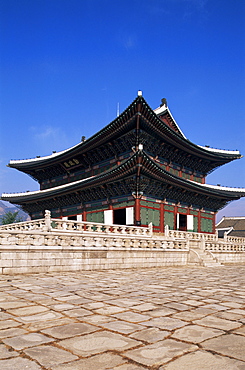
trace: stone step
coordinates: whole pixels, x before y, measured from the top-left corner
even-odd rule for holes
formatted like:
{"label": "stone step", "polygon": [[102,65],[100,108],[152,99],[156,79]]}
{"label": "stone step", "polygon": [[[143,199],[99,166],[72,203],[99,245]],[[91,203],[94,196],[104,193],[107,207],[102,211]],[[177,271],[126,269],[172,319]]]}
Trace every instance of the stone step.
{"label": "stone step", "polygon": [[218,263],[216,264],[206,264],[203,266],[208,267],[223,267],[223,265]]}
{"label": "stone step", "polygon": [[204,252],[201,257],[202,259],[202,261],[205,267],[211,267],[218,266],[222,266],[222,264],[214,259],[211,255],[209,255]]}
{"label": "stone step", "polygon": [[201,264],[206,267],[216,267],[223,266],[220,262],[216,261],[212,256],[204,251],[197,248],[194,248],[194,249],[198,254],[198,255],[201,260]]}

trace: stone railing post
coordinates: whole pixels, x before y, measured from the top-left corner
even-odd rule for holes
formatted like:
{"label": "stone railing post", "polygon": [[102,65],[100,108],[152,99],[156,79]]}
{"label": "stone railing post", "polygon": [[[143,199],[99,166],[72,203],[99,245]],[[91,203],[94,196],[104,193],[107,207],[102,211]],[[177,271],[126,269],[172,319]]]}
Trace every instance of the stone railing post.
{"label": "stone railing post", "polygon": [[200,242],[200,246],[201,250],[203,250],[204,252],[205,248],[205,236],[203,235],[202,234]]}
{"label": "stone railing post", "polygon": [[45,210],[45,224],[43,228],[43,231],[51,231],[51,212],[49,210]]}
{"label": "stone railing post", "polygon": [[191,235],[188,235],[186,239],[186,249],[190,250],[190,243]]}
{"label": "stone railing post", "polygon": [[164,229],[165,231],[165,236],[168,237],[169,235],[169,225],[166,225]]}
{"label": "stone railing post", "polygon": [[227,241],[228,237],[228,235],[227,231],[225,232],[224,233],[224,241]]}
{"label": "stone railing post", "polygon": [[148,224],[149,231],[149,235],[152,236],[153,234],[153,226],[152,222]]}

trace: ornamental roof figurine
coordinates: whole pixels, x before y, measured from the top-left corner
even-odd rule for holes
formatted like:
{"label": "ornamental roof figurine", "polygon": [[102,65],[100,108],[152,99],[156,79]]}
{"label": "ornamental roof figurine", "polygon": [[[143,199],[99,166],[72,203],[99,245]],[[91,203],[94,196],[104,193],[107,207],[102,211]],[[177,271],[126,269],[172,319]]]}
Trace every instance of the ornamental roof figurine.
{"label": "ornamental roof figurine", "polygon": [[215,232],[215,213],[229,202],[245,196],[245,189],[208,185],[205,179],[207,175],[218,167],[241,157],[240,151],[220,150],[194,144],[186,138],[169,110],[166,99],[162,99],[161,104],[157,109],[152,110],[142,95],[142,91],[138,91],[137,97],[118,117],[90,138],[82,137],[82,141],[70,148],[47,156],[24,160],[12,160],[7,165],[27,174],[40,183],[40,190],[27,193],[3,194],[1,199],[20,205],[33,219],[42,218],[46,209],[50,209],[52,217],[79,219],[95,222],[106,222],[122,224],[132,224],[145,226],[152,222],[154,231],[163,232],[166,225],[171,229],[188,230],[200,232]]}

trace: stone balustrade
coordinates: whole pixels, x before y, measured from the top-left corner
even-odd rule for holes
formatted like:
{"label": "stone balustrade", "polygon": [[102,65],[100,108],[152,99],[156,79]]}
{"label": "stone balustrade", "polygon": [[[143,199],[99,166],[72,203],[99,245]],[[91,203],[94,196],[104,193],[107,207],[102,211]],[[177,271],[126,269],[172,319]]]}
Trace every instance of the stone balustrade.
{"label": "stone balustrade", "polygon": [[165,226],[165,236],[168,236],[174,238],[181,238],[188,239],[194,241],[198,241],[205,240],[205,242],[210,242],[209,245],[221,245],[224,241],[228,243],[227,245],[231,244],[233,245],[237,244],[236,245],[240,247],[241,244],[245,245],[245,238],[233,236],[229,236],[225,234],[224,238],[218,238],[218,233],[213,234],[203,233],[191,232],[187,231],[171,230],[170,231],[168,227],[166,228]]}
{"label": "stone balustrade", "polygon": [[205,250],[213,252],[221,252],[219,251],[228,252],[245,252],[245,243],[237,243],[221,241],[221,240],[218,242],[211,242],[205,243]]}
{"label": "stone balustrade", "polygon": [[209,241],[218,241],[218,233],[212,234],[204,233],[200,233],[188,231],[173,230],[169,230],[171,229],[165,227],[165,236],[167,236],[175,238],[181,238],[198,241],[203,239]]}
{"label": "stone balustrade", "polygon": [[7,231],[5,230],[14,231],[22,231],[33,230],[31,231],[40,230],[44,230],[46,225],[45,223],[45,219],[37,219],[39,220],[34,220],[22,222],[19,222],[0,226],[0,232]]}
{"label": "stone balustrade", "polygon": [[116,224],[108,225],[100,223],[81,221],[75,221],[65,220],[50,218],[50,213],[49,215],[46,210],[45,219],[34,220],[30,221],[14,223],[0,226],[0,232],[9,231],[33,231],[37,230],[48,231],[62,231],[84,233],[108,234],[131,235],[151,237],[153,232],[152,223],[147,227],[143,227],[123,225],[114,225]]}
{"label": "stone balustrade", "polygon": [[73,247],[88,248],[117,248],[124,249],[126,248],[131,249],[144,248],[172,250],[188,249],[186,240],[175,240],[164,238],[159,239],[158,237],[140,235],[136,234],[110,234],[100,233],[93,230],[83,231],[80,234],[76,229],[76,233],[73,231],[51,229],[51,231],[41,231],[33,233],[33,230],[1,230],[0,237],[0,247],[6,246],[19,248],[21,246],[37,247],[48,246],[67,248]]}
{"label": "stone balustrade", "polygon": [[205,250],[213,255],[216,260],[223,264],[245,264],[245,245],[244,238],[235,238],[235,241],[232,241],[233,237],[228,237],[227,240],[221,239],[218,240],[218,242],[206,242],[205,245]]}
{"label": "stone balustrade", "polygon": [[99,223],[83,221],[71,221],[56,219],[51,219],[51,229],[57,231],[73,231],[81,233],[91,233],[110,234],[129,235],[146,236],[150,237],[152,234],[152,223],[147,227],[142,227],[123,225],[114,225],[116,224],[108,225]]}
{"label": "stone balustrade", "polygon": [[[114,236],[120,237],[121,244],[121,237],[133,237],[138,239],[143,238],[151,239],[151,245],[154,238],[154,243],[158,245],[163,245],[165,249],[177,249],[186,248],[187,241],[198,242],[204,241],[206,250],[244,250],[245,242],[245,238],[231,237],[226,235],[224,239],[218,238],[218,234],[211,234],[191,232],[187,231],[171,230],[166,226],[164,235],[153,234],[152,223],[147,227],[143,227],[123,225],[108,225],[100,223],[81,221],[76,221],[56,219],[50,217],[50,212],[46,211],[44,219],[21,222],[0,226],[0,244],[10,243],[18,245],[26,244],[27,239],[30,245],[51,245],[51,240],[54,246],[64,242],[61,240],[67,240],[68,245],[74,240],[75,245],[81,245],[82,241],[87,234],[91,234],[94,239],[97,235],[101,237],[108,235],[110,238]],[[46,232],[53,233],[48,235],[42,234]],[[70,235],[64,236],[62,234],[73,233]]]}
{"label": "stone balustrade", "polygon": [[233,236],[228,236],[224,237],[224,240],[231,243],[241,243],[245,244],[245,238]]}
{"label": "stone balustrade", "polygon": [[[40,245],[69,246],[73,245],[87,247],[104,246],[108,247],[115,246],[135,248],[142,248],[143,245],[146,248],[181,249],[186,249],[190,241],[199,244],[204,243],[206,251],[245,251],[245,238],[234,237],[230,237],[226,235],[224,239],[219,239],[217,234],[209,234],[175,230],[171,230],[166,226],[164,235],[153,234],[152,223],[147,227],[143,227],[123,225],[108,225],[99,223],[83,221],[76,221],[56,219],[50,217],[50,212],[46,211],[44,219],[35,220],[4,225],[0,226],[0,245],[27,245],[36,246]],[[141,239],[150,239],[147,242]],[[87,239],[86,235],[91,235]]]}

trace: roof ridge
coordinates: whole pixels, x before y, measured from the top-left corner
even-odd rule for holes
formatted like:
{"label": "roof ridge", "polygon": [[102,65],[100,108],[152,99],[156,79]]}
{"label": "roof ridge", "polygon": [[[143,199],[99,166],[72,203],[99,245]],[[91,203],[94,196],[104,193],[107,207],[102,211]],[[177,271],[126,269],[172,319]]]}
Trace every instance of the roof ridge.
{"label": "roof ridge", "polygon": [[223,216],[222,220],[223,218],[223,220],[234,219],[245,219],[245,216]]}

